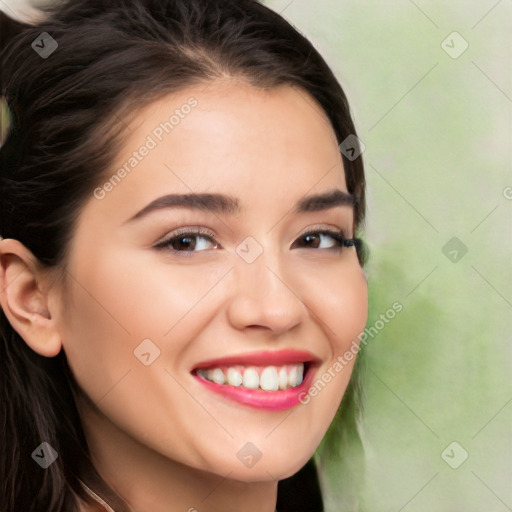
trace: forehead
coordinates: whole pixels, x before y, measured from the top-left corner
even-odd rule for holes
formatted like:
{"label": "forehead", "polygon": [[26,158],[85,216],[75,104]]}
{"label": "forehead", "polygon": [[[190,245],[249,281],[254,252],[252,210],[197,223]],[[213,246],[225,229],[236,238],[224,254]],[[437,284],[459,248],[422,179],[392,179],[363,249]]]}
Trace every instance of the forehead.
{"label": "forehead", "polygon": [[278,209],[308,193],[317,193],[336,188],[346,190],[343,166],[334,131],[324,111],[305,91],[287,86],[267,89],[257,88],[240,81],[219,80],[207,85],[196,86],[162,98],[142,109],[134,111],[127,128],[125,139],[111,168],[100,185],[111,183],[101,205],[116,212],[140,209],[148,202],[165,193],[191,193],[220,192],[239,197],[242,212],[251,207],[261,210]]}

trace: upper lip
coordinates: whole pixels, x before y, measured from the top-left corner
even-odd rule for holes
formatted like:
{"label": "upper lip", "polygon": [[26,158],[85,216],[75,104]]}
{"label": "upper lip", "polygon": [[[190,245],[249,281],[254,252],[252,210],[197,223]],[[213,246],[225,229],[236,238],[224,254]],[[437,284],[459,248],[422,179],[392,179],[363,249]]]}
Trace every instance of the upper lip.
{"label": "upper lip", "polygon": [[249,365],[260,366],[278,366],[295,363],[314,363],[320,360],[308,351],[301,351],[290,349],[275,351],[262,351],[238,354],[229,356],[222,358],[212,359],[199,363],[193,367],[193,371],[200,369],[241,365],[245,366]]}

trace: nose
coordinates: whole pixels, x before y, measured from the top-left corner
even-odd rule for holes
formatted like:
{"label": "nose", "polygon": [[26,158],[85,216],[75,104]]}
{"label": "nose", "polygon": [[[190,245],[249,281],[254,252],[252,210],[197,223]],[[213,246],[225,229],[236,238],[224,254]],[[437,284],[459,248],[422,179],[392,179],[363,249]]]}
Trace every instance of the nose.
{"label": "nose", "polygon": [[227,309],[228,320],[234,328],[241,330],[258,328],[267,330],[274,335],[278,335],[290,330],[301,323],[307,313],[307,309],[298,291],[294,287],[289,277],[284,275],[277,259],[264,251],[262,255],[250,264],[240,258],[235,264],[231,277],[231,294]]}

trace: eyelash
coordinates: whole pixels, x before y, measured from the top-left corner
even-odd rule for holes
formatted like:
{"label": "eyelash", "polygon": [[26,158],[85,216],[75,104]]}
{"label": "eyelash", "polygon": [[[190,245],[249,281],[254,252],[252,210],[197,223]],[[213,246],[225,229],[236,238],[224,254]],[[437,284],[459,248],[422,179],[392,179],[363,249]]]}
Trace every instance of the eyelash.
{"label": "eyelash", "polygon": [[[202,237],[209,238],[215,245],[219,245],[215,238],[215,234],[207,228],[180,228],[153,246],[157,249],[162,250],[168,250],[181,257],[190,257],[193,253],[202,251],[182,251],[171,248],[172,243],[187,236],[192,238],[195,237]],[[340,250],[345,247],[358,246],[360,240],[357,238],[346,239],[341,231],[335,231],[330,229],[320,228],[311,228],[299,236],[298,240],[302,240],[309,235],[326,235],[337,241],[339,245],[334,247],[325,248],[322,250]]]}

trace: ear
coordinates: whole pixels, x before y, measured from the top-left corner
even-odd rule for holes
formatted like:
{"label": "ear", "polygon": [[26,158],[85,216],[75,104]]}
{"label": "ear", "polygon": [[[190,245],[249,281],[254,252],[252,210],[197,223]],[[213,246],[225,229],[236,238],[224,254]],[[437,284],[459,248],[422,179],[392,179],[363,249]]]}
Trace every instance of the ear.
{"label": "ear", "polygon": [[26,247],[18,241],[13,239],[0,239],[0,304],[9,322],[31,349],[43,356],[54,357],[60,352],[62,345],[55,319],[50,309],[51,301],[49,295],[49,272]]}

